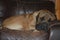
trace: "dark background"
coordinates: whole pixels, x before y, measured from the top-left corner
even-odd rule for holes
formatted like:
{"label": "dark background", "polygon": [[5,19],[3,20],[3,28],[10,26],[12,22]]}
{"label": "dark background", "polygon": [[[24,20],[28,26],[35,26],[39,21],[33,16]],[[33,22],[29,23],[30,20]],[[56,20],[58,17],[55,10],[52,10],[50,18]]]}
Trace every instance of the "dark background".
{"label": "dark background", "polygon": [[5,21],[5,19],[15,15],[18,15],[26,13],[34,13],[32,12],[37,11],[41,9],[45,9],[49,10],[54,13],[55,13],[55,3],[53,1],[45,0],[0,0],[0,25],[4,19]]}
{"label": "dark background", "polygon": [[4,19],[11,16],[16,15],[27,13],[31,13],[29,12],[33,13],[31,12],[36,11],[42,9],[47,9],[54,13],[55,11],[55,6],[54,2],[46,0],[45,1],[41,0],[43,1],[39,0],[0,0],[0,18],[3,18]]}

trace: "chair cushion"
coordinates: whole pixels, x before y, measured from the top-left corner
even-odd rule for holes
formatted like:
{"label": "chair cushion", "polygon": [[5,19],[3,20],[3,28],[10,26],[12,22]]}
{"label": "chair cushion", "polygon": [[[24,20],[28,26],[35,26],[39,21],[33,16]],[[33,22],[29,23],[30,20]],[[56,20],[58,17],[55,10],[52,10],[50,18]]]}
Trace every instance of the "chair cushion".
{"label": "chair cushion", "polygon": [[7,30],[3,29],[5,30],[1,30],[1,40],[48,40],[48,33],[47,33],[43,31],[38,32],[26,31],[17,31],[11,30]]}

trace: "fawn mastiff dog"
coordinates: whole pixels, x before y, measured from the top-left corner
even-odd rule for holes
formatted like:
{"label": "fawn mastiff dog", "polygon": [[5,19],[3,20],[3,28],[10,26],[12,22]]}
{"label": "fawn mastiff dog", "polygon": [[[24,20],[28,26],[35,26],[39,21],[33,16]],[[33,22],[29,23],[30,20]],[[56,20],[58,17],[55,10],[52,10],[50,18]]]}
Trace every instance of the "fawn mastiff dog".
{"label": "fawn mastiff dog", "polygon": [[52,21],[53,19],[54,21],[55,17],[50,15],[52,14],[47,10],[40,10],[33,13],[29,14],[24,14],[16,16],[13,16],[5,20],[4,19],[2,26],[3,24],[3,27],[13,30],[36,30],[35,27],[36,23],[36,19],[37,15],[39,15],[37,24],[39,21],[40,23],[40,18],[43,17],[45,17],[46,21],[47,21],[50,17]]}

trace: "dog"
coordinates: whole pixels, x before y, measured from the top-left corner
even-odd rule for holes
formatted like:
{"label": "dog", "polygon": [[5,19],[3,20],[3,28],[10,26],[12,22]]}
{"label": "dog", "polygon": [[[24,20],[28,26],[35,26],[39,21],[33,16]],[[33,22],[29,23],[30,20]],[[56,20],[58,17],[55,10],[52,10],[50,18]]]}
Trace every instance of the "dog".
{"label": "dog", "polygon": [[[17,16],[13,16],[3,21],[2,25],[4,26],[2,27],[12,30],[35,30],[36,32],[36,27],[35,29],[36,24],[38,24],[42,22],[41,18],[45,17],[44,18],[43,23],[45,21],[46,23],[49,19],[54,20],[55,19],[55,15],[54,17],[53,13],[49,12],[51,11],[45,10],[40,10],[33,13],[29,14],[22,14]],[[36,19],[37,17],[38,15],[38,19]]]}

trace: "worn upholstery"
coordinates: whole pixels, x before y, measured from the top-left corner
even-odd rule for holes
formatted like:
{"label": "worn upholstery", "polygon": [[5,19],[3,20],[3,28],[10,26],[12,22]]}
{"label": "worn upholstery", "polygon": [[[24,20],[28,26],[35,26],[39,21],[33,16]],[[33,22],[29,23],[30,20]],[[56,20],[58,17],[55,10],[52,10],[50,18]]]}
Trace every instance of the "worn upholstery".
{"label": "worn upholstery", "polygon": [[48,34],[46,32],[42,31],[38,32],[26,31],[19,31],[7,30],[2,30],[1,33],[1,40],[48,40]]}

